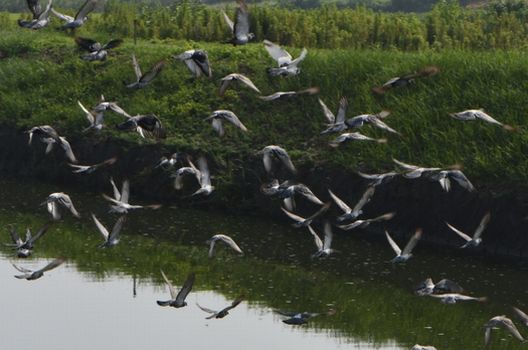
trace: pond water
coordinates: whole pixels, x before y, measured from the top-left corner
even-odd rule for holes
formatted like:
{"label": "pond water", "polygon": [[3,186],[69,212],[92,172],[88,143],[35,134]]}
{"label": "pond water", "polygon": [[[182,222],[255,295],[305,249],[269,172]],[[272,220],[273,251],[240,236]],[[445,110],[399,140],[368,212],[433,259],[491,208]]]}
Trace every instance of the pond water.
{"label": "pond water", "polygon": [[[528,311],[527,265],[517,261],[498,261],[453,250],[441,249],[419,244],[412,259],[404,265],[394,265],[388,262],[394,256],[386,241],[371,232],[336,233],[333,246],[341,252],[324,260],[311,260],[315,247],[307,230],[293,228],[283,223],[247,216],[228,216],[210,211],[168,207],[153,211],[136,211],[127,216],[120,244],[110,249],[98,249],[101,239],[90,217],[91,211],[107,226],[112,226],[117,217],[108,213],[108,203],[99,195],[51,185],[0,180],[0,242],[9,243],[8,224],[14,224],[21,232],[28,226],[35,230],[49,220],[45,208],[38,205],[52,192],[63,191],[68,192],[82,216],[79,220],[69,217],[54,224],[36,245],[33,256],[28,259],[17,259],[9,248],[0,247],[0,314],[2,349],[145,349],[149,348],[220,349],[409,349],[416,343],[435,346],[439,349],[479,349],[484,347],[483,324],[493,316],[505,314],[512,317],[511,305]],[[445,305],[433,298],[415,296],[412,291],[414,285],[427,277],[452,279],[462,285],[469,295],[489,297],[486,303],[471,302]],[[155,300],[168,300],[169,292],[161,277],[161,268],[178,289],[191,271],[196,272],[196,282],[187,300],[189,306],[179,309],[158,307]],[[57,257],[65,257],[67,262],[34,282],[12,278],[17,272],[10,263],[34,269]],[[234,238],[246,254],[239,256],[221,245],[214,260],[208,258],[206,240],[219,232]],[[288,326],[274,310],[323,312],[303,326]],[[206,315],[196,304],[219,310],[241,295],[245,300],[224,319],[205,320]],[[502,329],[494,333],[491,349],[519,349],[526,348]],[[528,329],[517,322],[521,334],[528,336]],[[144,203],[135,197],[132,185],[131,203]]]}

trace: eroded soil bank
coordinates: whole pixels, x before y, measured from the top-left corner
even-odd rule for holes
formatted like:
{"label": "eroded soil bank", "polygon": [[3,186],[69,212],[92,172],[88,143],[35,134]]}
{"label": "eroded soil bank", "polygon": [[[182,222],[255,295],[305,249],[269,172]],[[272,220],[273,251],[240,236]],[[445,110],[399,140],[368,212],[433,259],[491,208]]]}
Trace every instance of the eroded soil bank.
{"label": "eroded soil bank", "polygon": [[[195,150],[175,150],[161,144],[140,144],[99,136],[70,141],[81,164],[94,164],[117,155],[118,160],[114,165],[89,175],[73,174],[65,161],[61,150],[57,149],[44,156],[44,145],[37,140],[31,147],[27,145],[28,137],[24,130],[5,128],[0,131],[0,175],[22,179],[34,179],[60,185],[75,186],[89,192],[110,192],[108,177],[131,179],[132,197],[136,200],[155,200],[167,205],[182,206],[190,205],[207,209],[222,210],[235,215],[258,215],[288,222],[280,208],[280,201],[267,198],[260,193],[259,189],[266,177],[260,159],[256,155],[250,159],[237,159],[230,162],[215,162],[214,156],[208,157],[214,184],[218,189],[208,198],[190,198],[196,186],[191,180],[181,193],[174,190],[169,172],[155,167],[161,157],[177,151],[196,156],[200,152]],[[433,245],[447,247],[457,247],[463,244],[463,240],[447,228],[446,221],[471,236],[487,210],[491,212],[491,220],[483,235],[483,245],[470,253],[528,259],[528,241],[527,228],[528,202],[526,194],[517,192],[513,189],[498,191],[494,188],[480,186],[476,182],[477,192],[469,193],[455,184],[449,193],[444,192],[438,183],[420,179],[411,181],[397,176],[393,181],[377,187],[374,197],[364,209],[366,219],[388,212],[397,212],[396,216],[389,223],[372,225],[366,230],[355,230],[344,234],[364,235],[379,240],[384,227],[401,240],[409,237],[416,227],[422,227],[424,231],[423,240]],[[320,165],[308,164],[298,164],[299,170],[296,180],[305,183],[324,201],[331,200],[326,190],[330,189],[353,207],[369,183],[357,175]],[[316,207],[298,200],[298,212],[302,215],[308,215],[315,211]],[[337,213],[337,208],[332,209],[331,218]]]}

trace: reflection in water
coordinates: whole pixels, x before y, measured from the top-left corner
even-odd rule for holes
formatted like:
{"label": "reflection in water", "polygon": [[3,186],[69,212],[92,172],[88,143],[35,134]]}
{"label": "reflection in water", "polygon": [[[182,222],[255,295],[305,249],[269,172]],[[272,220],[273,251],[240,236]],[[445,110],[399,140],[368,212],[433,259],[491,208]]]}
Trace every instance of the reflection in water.
{"label": "reflection in water", "polygon": [[[110,249],[97,249],[101,238],[89,216],[90,211],[109,223],[108,207],[99,196],[79,193],[68,190],[83,217],[80,221],[69,218],[50,227],[49,231],[36,245],[33,260],[18,261],[11,250],[3,248],[0,263],[1,294],[0,306],[5,348],[22,349],[51,349],[71,346],[76,349],[121,348],[140,349],[158,347],[237,349],[322,349],[342,348],[365,349],[409,349],[415,343],[435,345],[439,349],[481,349],[484,343],[483,324],[493,316],[510,312],[511,304],[526,310],[528,299],[525,265],[486,262],[483,258],[465,256],[456,251],[435,251],[424,245],[416,247],[412,261],[402,265],[387,263],[393,257],[386,241],[371,237],[372,233],[354,232],[334,235],[334,247],[342,253],[320,260],[309,259],[314,249],[312,236],[306,231],[245,217],[227,217],[208,212],[169,208],[129,216],[124,226],[120,244]],[[25,186],[10,182],[1,184],[5,191],[0,201],[0,228],[14,223],[21,231],[27,225],[35,227],[47,221],[46,213],[38,205],[39,198],[56,189],[41,185]],[[430,276],[435,280],[448,278],[460,283],[471,295],[488,296],[489,303],[445,305],[432,298],[412,295],[412,286]],[[187,299],[188,306],[179,309],[158,307],[155,301],[167,297],[168,291],[161,277],[161,268],[174,283],[182,283],[190,272],[196,272],[196,282]],[[32,270],[59,256],[67,256],[68,262],[33,282],[15,280],[12,260]],[[208,247],[205,242],[211,235],[224,233],[234,238],[246,255],[240,256],[228,249],[219,250],[214,259],[207,259]],[[307,325],[298,327],[282,324],[283,317],[273,313],[274,309],[289,311],[324,313],[335,309],[335,316],[322,315],[312,318]],[[205,320],[206,314],[199,310],[196,303],[219,310],[241,295],[245,300],[224,319]],[[521,345],[504,332],[498,332],[492,349],[522,349]],[[0,242],[9,242],[9,234],[3,229]]]}

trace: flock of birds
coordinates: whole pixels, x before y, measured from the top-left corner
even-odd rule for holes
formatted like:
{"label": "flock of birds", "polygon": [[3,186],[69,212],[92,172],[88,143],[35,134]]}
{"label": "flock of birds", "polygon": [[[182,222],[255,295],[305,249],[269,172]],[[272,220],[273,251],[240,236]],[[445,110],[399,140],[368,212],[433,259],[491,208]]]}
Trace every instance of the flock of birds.
{"label": "flock of birds", "polygon": [[[268,145],[256,153],[262,157],[264,168],[270,180],[261,186],[261,192],[266,196],[281,199],[284,205],[281,209],[294,222],[293,227],[306,227],[317,248],[311,258],[325,258],[339,251],[332,248],[333,226],[329,220],[324,220],[322,240],[311,224],[323,216],[334,203],[343,213],[335,219],[334,225],[345,231],[392,219],[397,213],[385,213],[372,218],[363,218],[363,208],[374,195],[376,187],[386,183],[398,175],[410,179],[425,178],[439,183],[444,191],[450,191],[452,180],[466,190],[475,191],[474,187],[459,168],[428,168],[404,163],[393,159],[398,170],[382,174],[357,174],[369,181],[369,186],[353,208],[328,188],[331,201],[324,203],[305,185],[289,178],[279,182],[277,174],[296,175],[296,169],[287,151],[278,145]],[[357,132],[343,132],[370,125],[392,134],[401,134],[384,122],[391,113],[384,111],[374,114],[363,114],[347,119],[347,99],[342,97],[336,115],[319,99],[327,126],[320,134],[342,133],[329,143],[334,147],[351,140],[385,143],[387,138],[375,139]],[[104,114],[110,110],[126,119],[115,127],[120,130],[136,132],[143,138],[163,139],[167,135],[161,120],[154,114],[132,116],[115,102],[107,101],[102,94],[100,101],[91,109],[78,102],[90,125],[83,132],[99,132],[105,127]],[[206,157],[200,156],[196,165],[191,157],[176,153],[168,157],[163,157],[156,166],[166,169],[174,179],[174,189],[181,190],[188,182],[185,178],[193,178],[198,187],[191,196],[209,196],[214,190]],[[110,248],[118,243],[128,212],[142,209],[158,209],[160,205],[142,205],[130,204],[130,182],[124,179],[120,190],[111,177],[112,195],[102,194],[110,205],[110,212],[120,215],[110,231],[91,213],[92,220],[104,240],[100,247]],[[100,0],[87,0],[73,18],[53,10],[52,0],[43,9],[37,0],[26,0],[33,16],[31,20],[18,20],[21,27],[37,30],[48,26],[52,14],[64,21],[63,29],[73,30],[83,25]],[[94,165],[79,165],[70,143],[50,125],[40,125],[29,129],[29,145],[36,138],[46,145],[45,154],[50,153],[56,145],[62,149],[74,173],[88,174],[115,163],[117,159],[111,158]],[[455,282],[446,279],[435,284],[429,277],[414,290],[418,296],[426,295],[440,299],[443,303],[452,304],[462,301],[486,301],[484,297],[475,297],[462,294],[464,290]],[[283,47],[264,39],[264,47],[278,65],[267,70],[271,77],[300,75],[299,65],[308,56],[305,48],[295,60]],[[219,92],[220,97],[236,83],[256,92],[262,100],[269,101],[302,94],[318,94],[319,88],[313,87],[297,91],[276,92],[268,96],[260,96],[262,91],[247,77],[237,72],[222,77]],[[250,31],[249,13],[245,0],[238,0],[234,23],[224,11],[223,15],[233,37],[227,42],[237,45],[245,44],[255,37]],[[212,77],[211,65],[206,51],[194,48],[175,56],[174,60],[183,61],[195,78]],[[65,211],[77,218],[81,217],[68,193],[57,192],[49,195],[43,203],[54,221],[60,221]],[[119,38],[103,44],[91,39],[76,37],[75,42],[88,53],[80,57],[87,61],[106,60],[109,50],[117,47],[123,42]],[[382,94],[391,89],[404,87],[414,83],[417,78],[432,76],[440,71],[436,66],[429,66],[419,71],[391,79],[381,86],[373,88],[373,93]],[[46,233],[50,226],[48,222],[33,235],[27,229],[25,241],[21,238],[14,227],[9,230],[18,257],[29,257],[34,247],[34,243]],[[195,274],[191,272],[178,293],[163,271],[160,272],[170,292],[170,300],[157,302],[160,306],[183,307],[188,304],[184,301],[194,285]],[[132,63],[136,78],[134,82],[124,82],[127,89],[141,89],[151,84],[165,66],[165,61],[160,61],[143,74],[137,59],[133,54]],[[217,110],[205,119],[221,137],[225,135],[224,123],[229,123],[243,132],[248,130],[234,112],[227,110]],[[419,227],[402,250],[386,230],[385,237],[395,254],[392,263],[407,262],[412,256],[412,252],[422,236],[422,231]],[[472,236],[447,223],[445,224],[465,242],[460,248],[475,247],[482,243],[482,235],[491,217],[487,212]],[[501,326],[521,341],[525,341],[511,319],[504,316],[492,317],[484,326],[486,346],[490,343],[491,330]],[[464,121],[479,120],[500,126],[510,131],[515,129],[498,121],[482,110],[472,109],[452,114],[453,118]],[[22,274],[14,276],[21,279],[34,280],[42,277],[44,273],[62,264],[65,260],[60,258],[35,271],[14,265]],[[214,256],[216,242],[222,242],[239,254],[244,253],[232,238],[219,233],[208,241],[210,259]],[[288,319],[282,320],[288,324],[303,324],[318,314],[305,312],[281,312]],[[296,198],[302,198],[320,207],[312,215],[305,217],[296,214]],[[219,312],[197,305],[201,309],[211,315],[206,318],[223,318],[243,300],[241,296]],[[515,315],[528,327],[528,316],[517,308],[513,308]],[[413,350],[436,349],[431,346],[414,345]]]}

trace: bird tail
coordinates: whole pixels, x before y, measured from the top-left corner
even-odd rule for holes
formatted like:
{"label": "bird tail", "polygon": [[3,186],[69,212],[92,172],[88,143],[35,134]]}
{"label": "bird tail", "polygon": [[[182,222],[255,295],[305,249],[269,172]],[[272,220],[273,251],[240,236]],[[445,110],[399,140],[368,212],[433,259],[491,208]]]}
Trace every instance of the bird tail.
{"label": "bird tail", "polygon": [[510,131],[517,131],[517,128],[510,125],[504,124],[502,126],[505,130]]}
{"label": "bird tail", "polygon": [[482,298],[478,298],[477,301],[482,302],[487,302],[488,300],[488,298],[486,297],[480,297]]}

